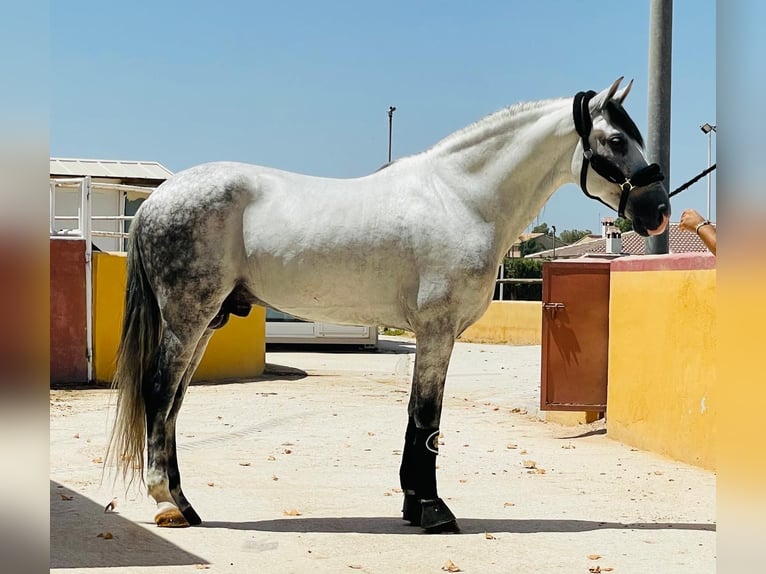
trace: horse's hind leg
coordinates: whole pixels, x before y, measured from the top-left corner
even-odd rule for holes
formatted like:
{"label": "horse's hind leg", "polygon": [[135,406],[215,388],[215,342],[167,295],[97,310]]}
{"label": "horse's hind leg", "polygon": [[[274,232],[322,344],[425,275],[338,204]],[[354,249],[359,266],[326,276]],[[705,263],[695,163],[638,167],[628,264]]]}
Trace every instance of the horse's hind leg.
{"label": "horse's hind leg", "polygon": [[[190,525],[196,525],[201,523],[201,519],[191,505],[182,491],[178,463],[176,445],[176,421],[187,389],[191,381],[192,377],[203,357],[209,341],[215,331],[207,329],[199,341],[189,364],[184,374],[175,396],[166,427],[166,433],[168,444],[168,465],[167,469],[169,490],[172,497],[186,522]],[[164,522],[165,518],[178,518],[177,513],[171,509],[170,516],[162,516],[160,522]],[[158,522],[160,526],[166,525]]]}
{"label": "horse's hind leg", "polygon": [[174,424],[170,417],[171,410],[179,392],[183,393],[182,379],[190,363],[198,341],[188,336],[178,335],[166,324],[164,329],[159,351],[157,368],[153,379],[147,380],[143,390],[146,413],[147,433],[147,469],[146,478],[148,491],[159,507],[154,521],[160,526],[188,526],[192,523],[181,513],[170,490],[169,475],[170,460],[175,457]]}
{"label": "horse's hind leg", "polygon": [[218,310],[223,297],[211,297],[212,302],[203,306],[190,294],[176,294],[176,298],[166,297],[163,307],[163,333],[159,349],[154,379],[147,379],[143,388],[146,415],[147,443],[147,489],[159,506],[154,522],[159,526],[180,527],[199,524],[201,520],[182,492],[176,450],[175,424],[188,384],[202,357],[212,332],[207,326]]}
{"label": "horse's hind leg", "polygon": [[459,530],[455,517],[438,495],[436,477],[436,457],[438,453],[439,428],[445,380],[450,357],[454,344],[454,337],[451,330],[432,325],[428,328],[416,330],[417,342],[412,388],[408,409],[409,418],[400,471],[400,480],[404,495],[403,518],[423,528],[428,532],[455,532]]}

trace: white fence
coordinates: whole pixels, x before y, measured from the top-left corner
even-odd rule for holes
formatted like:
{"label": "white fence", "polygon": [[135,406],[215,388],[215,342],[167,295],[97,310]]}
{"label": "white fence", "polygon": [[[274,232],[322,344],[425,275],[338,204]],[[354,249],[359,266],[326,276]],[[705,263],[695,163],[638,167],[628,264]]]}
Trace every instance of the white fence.
{"label": "white fence", "polygon": [[[133,215],[125,215],[125,199],[130,192],[148,196],[154,188],[111,183],[93,182],[90,176],[75,178],[54,178],[49,181],[50,219],[49,233],[51,237],[68,237],[85,239],[85,286],[87,374],[89,382],[93,378],[92,271],[92,256],[93,244],[103,238],[105,250],[116,251],[124,251],[126,235],[123,222],[132,221]],[[94,191],[101,193],[108,200],[98,205],[99,211],[106,211],[107,214],[93,215]],[[114,222],[113,228],[121,225],[122,229],[103,229],[105,222]],[[67,213],[68,208],[74,211],[76,205],[76,213]],[[61,224],[70,221],[69,225]],[[110,211],[117,211],[113,215]]]}

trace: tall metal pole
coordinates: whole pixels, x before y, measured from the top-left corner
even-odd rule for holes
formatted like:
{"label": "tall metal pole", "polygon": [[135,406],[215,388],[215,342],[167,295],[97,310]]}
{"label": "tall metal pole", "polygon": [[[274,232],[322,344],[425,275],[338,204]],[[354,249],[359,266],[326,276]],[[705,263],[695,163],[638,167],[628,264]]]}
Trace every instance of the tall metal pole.
{"label": "tall metal pole", "polygon": [[[708,123],[705,123],[700,126],[701,131],[708,136],[708,170],[712,165],[712,136],[713,132],[717,132],[716,126]],[[710,221],[711,209],[711,172],[708,172],[707,179],[707,214],[706,218]]]}
{"label": "tall metal pole", "polygon": [[[647,159],[660,165],[665,176],[665,185],[670,186],[670,169],[671,72],[672,40],[672,0],[650,0],[649,38],[648,97]],[[645,253],[650,254],[665,254],[669,252],[669,229],[666,229],[662,234],[645,238]]]}
{"label": "tall metal pole", "polygon": [[388,150],[388,163],[391,163],[392,159],[392,125],[393,113],[397,108],[393,106],[389,106],[388,112],[389,122],[389,127]]}
{"label": "tall metal pole", "polygon": [[[711,173],[708,173],[707,178],[707,212],[706,219],[710,221],[711,213]],[[708,163],[707,161],[708,169],[711,165],[712,157],[712,134],[713,130],[712,129],[707,133],[708,139]]]}

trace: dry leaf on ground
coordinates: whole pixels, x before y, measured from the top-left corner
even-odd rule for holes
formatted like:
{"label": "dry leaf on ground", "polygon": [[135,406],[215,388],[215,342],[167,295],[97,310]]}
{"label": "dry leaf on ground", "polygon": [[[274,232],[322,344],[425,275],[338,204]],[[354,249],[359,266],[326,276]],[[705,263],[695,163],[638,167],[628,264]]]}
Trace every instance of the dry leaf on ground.
{"label": "dry leaf on ground", "polygon": [[66,501],[70,501],[73,500],[73,496],[66,495],[62,493],[59,493],[60,496],[62,500]]}
{"label": "dry leaf on ground", "polygon": [[496,538],[495,536],[489,533],[485,532],[485,539],[490,540],[495,540]]}
{"label": "dry leaf on ground", "polygon": [[301,516],[301,513],[297,510],[293,508],[293,509],[283,511],[284,516]]}
{"label": "dry leaf on ground", "polygon": [[517,449],[518,447],[518,445],[514,443],[508,443],[506,447],[508,449]]}
{"label": "dry leaf on ground", "polygon": [[352,569],[362,569],[363,567],[362,565],[358,564],[349,564],[348,567]]}
{"label": "dry leaf on ground", "polygon": [[113,534],[110,532],[105,532],[97,534],[97,537],[107,540],[113,539]]}
{"label": "dry leaf on ground", "polygon": [[239,465],[242,466],[249,466],[252,464],[249,462],[240,462]]}
{"label": "dry leaf on ground", "polygon": [[586,557],[591,560],[597,560],[601,558],[601,555],[597,554],[590,554]]}
{"label": "dry leaf on ground", "polygon": [[524,468],[531,469],[535,469],[536,467],[536,462],[533,460],[523,460],[523,464]]}
{"label": "dry leaf on ground", "polygon": [[510,502],[506,502],[502,505],[505,507],[510,507],[515,506],[515,503]]}
{"label": "dry leaf on ground", "polygon": [[275,461],[276,459],[276,457],[272,455],[269,455],[267,458],[268,461]]}
{"label": "dry leaf on ground", "polygon": [[460,572],[462,571],[453,561],[449,560],[440,568],[443,570],[449,572]]}

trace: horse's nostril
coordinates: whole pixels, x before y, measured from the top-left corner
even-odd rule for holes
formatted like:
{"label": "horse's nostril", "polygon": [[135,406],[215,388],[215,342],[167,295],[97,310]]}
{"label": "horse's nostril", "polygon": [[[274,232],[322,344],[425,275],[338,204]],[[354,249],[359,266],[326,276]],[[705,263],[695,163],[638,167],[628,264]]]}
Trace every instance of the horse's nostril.
{"label": "horse's nostril", "polygon": [[658,206],[658,210],[660,214],[660,215],[664,215],[668,213],[669,209],[667,204],[663,203]]}

